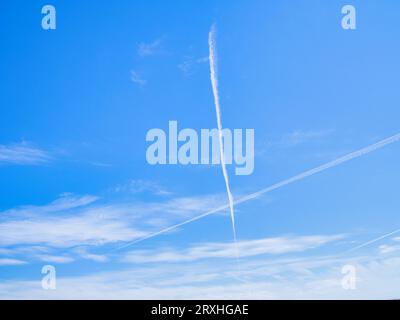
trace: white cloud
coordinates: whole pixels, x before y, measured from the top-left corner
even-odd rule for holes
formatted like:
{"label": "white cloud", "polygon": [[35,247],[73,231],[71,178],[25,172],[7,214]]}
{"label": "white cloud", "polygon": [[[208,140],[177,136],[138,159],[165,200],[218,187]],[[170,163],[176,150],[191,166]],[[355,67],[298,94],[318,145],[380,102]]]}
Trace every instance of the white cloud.
{"label": "white cloud", "polygon": [[289,145],[295,145],[307,142],[311,140],[319,139],[325,137],[333,132],[332,130],[307,131],[300,130],[296,130],[291,133],[287,135],[283,138],[282,143]]}
{"label": "white cloud", "polygon": [[289,133],[284,135],[279,139],[268,141],[267,146],[288,147],[293,147],[302,144],[314,141],[319,141],[323,139],[332,134],[334,130],[327,129],[325,130],[295,130]]}
{"label": "white cloud", "polygon": [[87,249],[81,247],[74,250],[74,251],[79,254],[80,257],[84,259],[93,261],[98,262],[104,262],[108,261],[108,257],[105,255],[94,254],[87,251]]}
{"label": "white cloud", "polygon": [[6,255],[13,254],[14,252],[13,250],[9,249],[0,248],[0,255]]}
{"label": "white cloud", "polygon": [[120,192],[134,194],[144,193],[148,193],[156,195],[163,196],[171,195],[172,193],[168,191],[158,183],[153,181],[145,180],[137,179],[139,180],[131,180],[124,184],[119,185],[113,189],[116,192]]}
{"label": "white cloud", "polygon": [[103,255],[94,254],[88,253],[84,254],[81,254],[81,257],[85,259],[90,260],[97,262],[107,262],[108,260],[107,256]]}
{"label": "white cloud", "polygon": [[[226,199],[224,195],[204,195],[206,196],[186,197],[180,197],[174,198],[164,202],[160,203],[158,207],[160,211],[162,210],[166,212],[180,216],[191,216],[197,213],[210,210],[221,206],[226,203]],[[150,207],[154,210],[156,206],[153,203]]]}
{"label": "white cloud", "polygon": [[60,264],[69,263],[73,262],[75,260],[71,257],[67,256],[46,255],[39,255],[36,257],[42,261],[50,263],[56,263]]}
{"label": "white cloud", "polygon": [[47,205],[41,206],[26,206],[2,212],[0,220],[0,246],[25,245],[43,245],[57,247],[66,247],[78,245],[94,245],[103,244],[111,242],[126,241],[138,238],[146,234],[145,232],[139,231],[132,227],[129,220],[119,218],[125,216],[130,209],[122,206],[105,206],[107,205],[87,206],[97,200],[97,197],[91,196],[84,196],[78,197],[67,194]]}
{"label": "white cloud", "polygon": [[[320,256],[312,258],[275,260],[268,259],[242,263],[241,268],[246,281],[240,281],[234,276],[239,274],[235,264],[229,263],[222,265],[193,263],[167,266],[169,265],[159,264],[153,267],[139,268],[96,273],[88,275],[70,277],[58,276],[57,281],[57,290],[41,290],[40,285],[40,280],[30,281],[3,281],[0,285],[0,298],[15,299],[393,299],[398,298],[398,289],[400,285],[400,258],[394,257],[380,259],[376,257],[365,257],[337,258]],[[341,284],[343,277],[341,272],[342,266],[351,262],[356,267],[356,290],[344,290]]]}
{"label": "white cloud", "polygon": [[0,258],[0,266],[4,266],[19,265],[26,264],[26,262],[21,260],[5,258]]}
{"label": "white cloud", "polygon": [[143,57],[150,56],[157,54],[159,51],[162,43],[162,39],[160,38],[148,43],[142,42],[138,44],[137,52],[139,56]]}
{"label": "white cloud", "polygon": [[143,86],[146,85],[147,81],[140,76],[142,75],[139,75],[139,73],[133,70],[131,70],[131,81],[139,85],[139,86]]}
{"label": "white cloud", "polygon": [[68,247],[78,245],[92,245],[131,240],[146,235],[146,232],[137,231],[132,228],[125,222],[114,219],[102,218],[98,215],[95,209],[91,212],[71,217],[37,217],[34,219],[22,219],[0,223],[0,245],[5,246],[25,244],[40,244],[57,247]]}
{"label": "white cloud", "polygon": [[400,250],[400,246],[398,245],[382,245],[380,246],[379,247],[379,252],[383,254],[386,254],[394,252]]}
{"label": "white cloud", "polygon": [[178,65],[178,67],[182,72],[185,76],[189,76],[193,74],[195,71],[197,66],[204,63],[207,63],[209,60],[208,56],[204,57],[195,59],[191,57],[186,58],[183,62]]}
{"label": "white cloud", "polygon": [[[176,222],[180,222],[184,218],[190,218],[209,210],[221,207],[226,203],[226,196],[222,194],[216,195],[206,195],[190,197],[176,197],[170,198],[160,201],[143,202],[138,200],[134,202],[128,203],[125,205],[130,212],[130,216],[134,215],[136,219],[136,222],[142,226],[146,226],[152,221],[157,221],[157,225],[161,225],[160,221],[164,221],[164,226],[169,226]],[[221,210],[222,214],[225,214],[224,210]]]}
{"label": "white cloud", "polygon": [[48,163],[51,159],[49,153],[43,150],[30,146],[26,143],[19,143],[21,144],[5,145],[0,145],[0,164],[28,165],[38,165]]}
{"label": "white cloud", "polygon": [[[65,194],[52,202],[42,206],[23,206],[0,212],[0,253],[6,254],[35,256],[44,254],[59,256],[54,253],[55,248],[65,248],[75,246],[100,246],[112,243],[123,242],[130,242],[146,236],[162,227],[168,226],[184,217],[192,216],[203,210],[213,207],[224,200],[217,196],[210,196],[175,198],[157,202],[136,202],[101,204],[97,197],[89,195],[83,196],[77,196],[70,194]],[[81,254],[81,258],[102,262],[106,260],[105,256],[87,253]],[[14,246],[11,251],[10,246]]]}
{"label": "white cloud", "polygon": [[131,251],[125,256],[124,261],[134,263],[145,263],[150,262],[154,263],[163,262],[177,262],[194,261],[202,259],[219,258],[236,258],[236,250],[238,250],[239,256],[243,258],[248,257],[252,257],[267,254],[282,254],[287,253],[300,252],[321,246],[328,243],[345,238],[343,235],[321,236],[317,236],[280,237],[240,241],[236,243],[210,243],[194,246],[188,249],[184,250],[159,249],[151,251]]}
{"label": "white cloud", "polygon": [[36,216],[52,213],[63,211],[67,211],[73,209],[86,206],[98,200],[98,197],[90,195],[78,196],[69,193],[61,194],[59,198],[48,204],[40,206],[22,206],[12,209],[0,212],[0,218],[1,216],[3,221],[5,217],[29,217],[33,215]]}

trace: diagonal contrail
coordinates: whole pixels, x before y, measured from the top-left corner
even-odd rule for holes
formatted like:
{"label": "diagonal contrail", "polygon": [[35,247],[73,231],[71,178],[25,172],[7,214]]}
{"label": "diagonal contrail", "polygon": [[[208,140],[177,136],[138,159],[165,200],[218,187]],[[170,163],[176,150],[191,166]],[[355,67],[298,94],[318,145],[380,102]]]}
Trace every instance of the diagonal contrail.
{"label": "diagonal contrail", "polygon": [[209,49],[210,75],[214,99],[217,119],[217,123],[219,136],[219,144],[221,164],[227,192],[231,219],[234,239],[236,243],[236,232],[234,212],[234,208],[233,197],[230,189],[229,178],[226,168],[224,153],[223,142],[222,126],[221,117],[219,95],[218,88],[217,65],[217,56],[215,42],[215,38],[216,28],[214,23],[211,28],[208,39]]}
{"label": "diagonal contrail", "polygon": [[384,239],[398,233],[400,233],[400,229],[398,229],[396,230],[391,232],[383,235],[379,237],[364,243],[353,248],[349,250],[348,251],[348,252],[352,252],[360,249],[367,246]]}
{"label": "diagonal contrail", "polygon": [[[399,133],[369,146],[356,151],[320,166],[297,175],[291,178],[282,181],[261,190],[240,198],[233,203],[235,205],[255,199],[262,195],[273,191],[282,187],[306,178],[313,175],[334,167],[382,148],[393,143],[400,141],[400,133]],[[229,208],[229,205],[224,205],[177,224],[171,226],[128,243],[116,249],[117,250],[124,248],[149,239],[165,233],[213,214],[223,211]]]}

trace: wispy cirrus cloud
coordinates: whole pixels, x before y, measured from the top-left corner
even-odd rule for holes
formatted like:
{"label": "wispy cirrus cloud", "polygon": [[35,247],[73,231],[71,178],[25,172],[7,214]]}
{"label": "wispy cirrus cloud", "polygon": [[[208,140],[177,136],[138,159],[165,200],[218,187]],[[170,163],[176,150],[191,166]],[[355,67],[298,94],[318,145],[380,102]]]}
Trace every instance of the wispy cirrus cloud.
{"label": "wispy cirrus cloud", "polygon": [[178,262],[194,261],[198,260],[214,258],[226,258],[231,259],[236,258],[237,250],[241,257],[251,257],[269,254],[280,254],[300,252],[318,247],[344,238],[344,235],[331,235],[325,236],[317,235],[315,236],[302,236],[269,238],[237,241],[237,244],[233,243],[208,243],[191,247],[185,250],[159,249],[152,251],[130,251],[124,258],[125,262],[139,263]]}
{"label": "wispy cirrus cloud", "polygon": [[[164,199],[160,201],[142,202],[137,200],[133,202],[116,202],[104,204],[97,196],[88,195],[78,196],[67,193],[47,204],[40,206],[21,206],[0,212],[0,254],[9,257],[27,256],[36,259],[51,259],[60,257],[58,250],[62,248],[66,249],[77,246],[98,247],[119,242],[130,242],[144,237],[158,229],[185,217],[195,214],[202,210],[212,207],[222,201],[218,196],[186,197],[179,197]],[[95,254],[86,249],[79,251],[74,251],[72,255],[85,259],[100,262],[106,261],[107,257],[102,254]]]}
{"label": "wispy cirrus cloud", "polygon": [[400,242],[400,237],[394,237],[387,243],[380,245],[378,249],[381,254],[388,254],[393,252],[400,251],[400,245],[397,243]]}
{"label": "wispy cirrus cloud", "polygon": [[53,201],[47,204],[43,205],[25,205],[14,208],[1,212],[0,221],[3,221],[9,218],[27,217],[44,216],[45,214],[58,212],[58,213],[82,207],[86,206],[93,203],[99,199],[97,196],[88,195],[78,196],[74,195],[70,193],[62,193],[60,197]]}
{"label": "wispy cirrus cloud", "polygon": [[225,203],[225,198],[221,193],[216,195],[206,195],[190,197],[176,197],[163,202],[155,203],[151,203],[144,207],[147,207],[147,210],[154,211],[164,211],[170,214],[180,217],[190,217],[198,213],[203,211],[207,211],[220,206]]}
{"label": "wispy cirrus cloud", "polygon": [[133,70],[131,70],[131,81],[136,84],[140,86],[145,86],[147,84],[147,80],[144,79],[137,71]]}
{"label": "wispy cirrus cloud", "polygon": [[137,49],[137,54],[141,57],[151,56],[156,54],[160,52],[161,47],[162,43],[162,38],[158,38],[151,42],[142,42],[138,44]]}
{"label": "wispy cirrus cloud", "polygon": [[324,129],[322,130],[295,130],[289,133],[285,134],[280,138],[268,142],[268,146],[287,147],[291,147],[315,141],[319,141],[326,138],[335,131],[331,129]]}
{"label": "wispy cirrus cloud", "polygon": [[101,217],[102,210],[108,215],[109,213],[118,214],[118,208],[98,208],[92,210],[71,216],[64,216],[60,217],[54,216],[31,216],[30,218],[5,221],[0,223],[0,246],[22,245],[33,244],[45,245],[55,247],[69,247],[79,245],[94,245],[103,244],[121,241],[126,241],[138,238],[147,234],[131,227],[127,221],[122,221],[105,215]]}
{"label": "wispy cirrus cloud", "polygon": [[92,261],[99,262],[106,262],[109,260],[107,256],[105,255],[100,254],[96,254],[89,252],[88,248],[80,247],[79,247],[74,250],[81,258]]}
{"label": "wispy cirrus cloud", "polygon": [[[343,275],[341,271],[343,266],[349,263],[349,258],[336,258],[329,256],[316,256],[312,258],[261,259],[242,263],[240,272],[232,263],[216,264],[192,263],[188,269],[187,264],[155,264],[151,266],[115,270],[71,277],[61,276],[57,277],[57,290],[51,292],[40,288],[39,280],[4,281],[0,282],[0,298],[24,299],[35,297],[35,299],[190,299],[370,299],[393,299],[398,297],[398,288],[400,284],[400,257],[352,257],[351,261],[357,271],[357,290],[345,290],[342,286]],[[246,277],[246,282],[238,281],[234,276],[241,273]]]}
{"label": "wispy cirrus cloud", "polygon": [[399,251],[400,250],[400,246],[392,245],[382,245],[378,247],[380,248],[379,249],[380,253],[384,254],[391,253],[397,251]]}
{"label": "wispy cirrus cloud", "polygon": [[0,246],[25,245],[43,245],[55,247],[68,247],[78,245],[106,243],[133,239],[146,234],[136,230],[129,225],[129,221],[125,220],[120,220],[117,218],[125,215],[128,210],[124,206],[94,205],[94,203],[98,198],[90,195],[82,196],[76,196],[69,194],[64,194],[58,199],[48,204],[41,206],[23,206],[1,212],[0,219]]}
{"label": "wispy cirrus cloud", "polygon": [[0,266],[13,266],[26,264],[26,262],[22,260],[14,259],[4,258],[0,258]]}
{"label": "wispy cirrus cloud", "polygon": [[118,193],[122,192],[123,193],[135,194],[148,193],[161,196],[165,196],[172,195],[172,193],[166,189],[157,182],[148,180],[138,179],[131,179],[127,183],[121,184],[115,187],[114,191]]}
{"label": "wispy cirrus cloud", "polygon": [[178,67],[182,72],[185,76],[189,76],[193,74],[195,72],[196,68],[198,65],[207,63],[209,61],[209,57],[207,56],[200,58],[187,57],[183,62],[178,65]]}
{"label": "wispy cirrus cloud", "polygon": [[75,261],[73,257],[62,255],[39,255],[35,258],[37,258],[42,261],[48,263],[52,263],[63,264],[70,263],[74,261]]}
{"label": "wispy cirrus cloud", "polygon": [[0,164],[23,165],[39,165],[44,164],[49,162],[52,158],[48,152],[44,150],[31,146],[25,142],[23,143],[7,145],[0,145]]}

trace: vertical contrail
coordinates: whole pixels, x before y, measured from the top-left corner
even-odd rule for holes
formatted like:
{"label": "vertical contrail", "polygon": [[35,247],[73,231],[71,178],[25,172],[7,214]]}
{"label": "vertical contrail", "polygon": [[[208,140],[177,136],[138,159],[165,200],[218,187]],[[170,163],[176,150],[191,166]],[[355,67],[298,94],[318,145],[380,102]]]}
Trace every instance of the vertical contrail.
{"label": "vertical contrail", "polygon": [[223,145],[223,139],[221,117],[219,96],[218,89],[217,66],[217,58],[215,42],[215,35],[216,29],[215,24],[213,24],[210,31],[208,40],[209,48],[210,74],[212,87],[214,98],[217,119],[217,123],[219,135],[219,144],[221,164],[226,187],[228,197],[230,212],[231,219],[233,231],[234,240],[236,243],[236,232],[234,212],[234,208],[233,197],[231,193],[228,174],[226,168]]}

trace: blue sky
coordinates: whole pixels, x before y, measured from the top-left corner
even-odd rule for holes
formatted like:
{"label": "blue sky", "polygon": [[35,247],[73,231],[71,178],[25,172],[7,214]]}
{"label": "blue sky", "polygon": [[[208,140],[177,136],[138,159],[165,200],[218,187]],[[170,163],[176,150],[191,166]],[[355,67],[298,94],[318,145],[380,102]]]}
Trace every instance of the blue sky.
{"label": "blue sky", "polygon": [[[2,43],[0,82],[0,297],[31,298],[285,298],[397,298],[400,281],[400,231],[354,251],[349,250],[400,228],[398,187],[400,144],[393,144],[235,206],[238,243],[240,258],[237,268],[229,211],[224,210],[142,242],[126,245],[172,225],[180,223],[228,203],[221,166],[149,165],[146,161],[146,132],[154,127],[167,130],[169,121],[176,120],[180,128],[217,128],[208,57],[208,34],[213,23],[217,26],[218,73],[223,127],[255,129],[255,170],[251,176],[235,176],[233,166],[228,166],[233,197],[237,199],[399,133],[398,127],[400,92],[397,87],[400,55],[398,16],[399,1],[350,1],[357,11],[357,30],[343,30],[341,9],[346,1],[185,1],[51,1],[57,11],[57,30],[44,31],[41,27],[41,9],[47,1],[5,1],[1,8],[0,37]],[[41,268],[45,264],[55,265],[57,272],[57,290],[43,290]],[[343,265],[355,265],[358,280],[356,290],[344,290],[341,285]]]}

